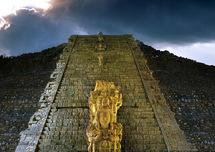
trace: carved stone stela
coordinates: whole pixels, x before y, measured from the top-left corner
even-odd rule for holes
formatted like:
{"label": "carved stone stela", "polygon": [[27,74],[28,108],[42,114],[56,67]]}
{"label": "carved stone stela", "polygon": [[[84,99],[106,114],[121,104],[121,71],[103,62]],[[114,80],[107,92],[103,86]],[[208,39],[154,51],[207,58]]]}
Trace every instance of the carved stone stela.
{"label": "carved stone stela", "polygon": [[96,84],[94,91],[91,91],[89,101],[88,100],[90,111],[90,117],[89,126],[88,126],[86,131],[88,144],[89,144],[88,149],[89,152],[120,152],[121,150],[122,130],[122,126],[121,124],[117,122],[117,111],[120,107],[122,104],[122,95],[119,91],[118,87],[115,86],[113,82],[107,82],[102,80],[98,80],[97,79]]}

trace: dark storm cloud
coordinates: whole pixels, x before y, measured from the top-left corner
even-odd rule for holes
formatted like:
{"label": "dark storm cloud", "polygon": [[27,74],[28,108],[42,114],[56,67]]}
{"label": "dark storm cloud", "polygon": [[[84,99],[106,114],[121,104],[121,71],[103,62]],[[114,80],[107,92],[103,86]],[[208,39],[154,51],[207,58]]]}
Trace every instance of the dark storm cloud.
{"label": "dark storm cloud", "polygon": [[5,30],[1,30],[0,33],[0,54],[10,55],[14,56],[19,55],[23,53],[26,53],[38,51],[58,45],[62,43],[67,42],[67,38],[73,33],[74,34],[77,32],[79,35],[82,32],[76,24],[72,22],[71,21],[67,23],[67,19],[66,21],[64,17],[62,22],[61,19],[55,20],[56,19],[49,16],[42,16],[33,12],[30,12],[26,10],[22,10],[17,13],[17,16],[11,16],[10,19],[11,23],[12,21],[11,27]]}
{"label": "dark storm cloud", "polygon": [[182,0],[178,1],[168,0],[92,0],[55,0],[54,2],[53,9],[44,16],[25,11],[21,11],[18,15],[11,18],[12,26],[5,31],[3,30],[0,31],[0,47],[10,50],[12,55],[17,55],[21,53],[32,51],[37,51],[65,42],[69,35],[74,34],[88,33],[89,34],[97,34],[101,28],[104,34],[120,34],[133,33],[135,38],[139,39],[147,43],[158,43],[162,42],[179,44],[197,42],[203,42],[215,40],[215,1],[211,0]]}
{"label": "dark storm cloud", "polygon": [[206,0],[208,1],[188,0],[175,1],[169,0],[152,0],[148,1],[138,0],[122,0],[114,1],[114,0],[106,2],[93,0],[87,2],[77,9],[71,9],[71,14],[75,13],[78,21],[80,25],[86,29],[91,33],[97,32],[99,27],[108,33],[133,33],[139,37],[143,37],[149,40],[160,41],[175,43],[186,43],[198,41],[205,41],[215,39],[215,1]]}

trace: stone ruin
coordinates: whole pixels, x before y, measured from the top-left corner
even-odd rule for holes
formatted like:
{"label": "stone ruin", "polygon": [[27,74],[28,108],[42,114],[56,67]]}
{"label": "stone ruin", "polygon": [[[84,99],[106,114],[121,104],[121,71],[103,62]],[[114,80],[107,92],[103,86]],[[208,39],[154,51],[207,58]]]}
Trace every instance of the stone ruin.
{"label": "stone ruin", "polygon": [[[175,119],[174,114],[166,104],[166,100],[161,92],[157,80],[153,79],[152,72],[148,66],[143,54],[132,36],[128,34],[124,35],[103,35],[101,31],[98,35],[72,35],[59,60],[56,68],[52,74],[50,81],[47,85],[40,99],[40,106],[38,110],[32,117],[29,123],[29,128],[21,133],[20,141],[15,152],[34,151],[118,151],[147,151],[195,151],[194,146],[188,142],[183,132],[179,127]],[[96,83],[95,91],[93,89]]]}

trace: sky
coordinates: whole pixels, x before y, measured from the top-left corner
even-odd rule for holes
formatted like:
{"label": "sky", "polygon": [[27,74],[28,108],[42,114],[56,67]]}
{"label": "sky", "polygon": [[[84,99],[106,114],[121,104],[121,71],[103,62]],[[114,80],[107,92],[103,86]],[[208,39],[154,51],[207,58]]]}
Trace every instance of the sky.
{"label": "sky", "polygon": [[182,0],[178,1],[174,0],[6,0],[0,0],[0,54],[7,56],[16,56],[25,53],[38,52],[43,50],[66,42],[70,35],[75,34],[98,34],[101,29],[104,34],[133,34],[134,38],[159,50],[167,50],[176,55],[191,59],[210,65],[215,65],[215,0]]}

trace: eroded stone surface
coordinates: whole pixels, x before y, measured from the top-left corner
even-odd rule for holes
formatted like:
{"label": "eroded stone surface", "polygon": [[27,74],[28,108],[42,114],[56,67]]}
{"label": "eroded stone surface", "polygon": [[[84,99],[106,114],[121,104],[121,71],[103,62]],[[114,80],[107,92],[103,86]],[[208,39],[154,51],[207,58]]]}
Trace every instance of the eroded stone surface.
{"label": "eroded stone surface", "polygon": [[55,68],[56,61],[58,60],[60,54],[65,46],[66,45],[59,45],[61,46],[51,48],[37,53],[24,54],[17,57],[10,57],[0,58],[0,108],[0,152],[14,152],[19,141],[19,133],[28,127],[28,122],[31,117],[37,109],[37,105],[40,98],[40,96],[49,80],[49,76]]}

